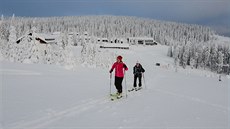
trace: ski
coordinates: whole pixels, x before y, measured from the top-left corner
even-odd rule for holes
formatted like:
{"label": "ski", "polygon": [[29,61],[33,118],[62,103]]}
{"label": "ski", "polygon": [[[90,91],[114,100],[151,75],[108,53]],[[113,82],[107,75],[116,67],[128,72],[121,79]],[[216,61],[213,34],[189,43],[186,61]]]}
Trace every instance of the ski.
{"label": "ski", "polygon": [[138,87],[140,88],[133,88],[129,90],[128,91],[128,92],[137,91],[141,90],[143,88]]}
{"label": "ski", "polygon": [[122,96],[119,96],[115,97],[111,97],[111,101],[117,100],[122,98]]}
{"label": "ski", "polygon": [[136,91],[135,90],[135,89],[129,89],[128,92]]}
{"label": "ski", "polygon": [[117,94],[110,94],[111,101],[112,101],[122,98],[121,94],[120,96]]}

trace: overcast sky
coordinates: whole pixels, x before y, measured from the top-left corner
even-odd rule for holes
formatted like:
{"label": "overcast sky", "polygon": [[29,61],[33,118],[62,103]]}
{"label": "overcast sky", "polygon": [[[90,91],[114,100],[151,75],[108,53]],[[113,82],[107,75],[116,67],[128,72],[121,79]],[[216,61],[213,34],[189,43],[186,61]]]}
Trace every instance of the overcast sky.
{"label": "overcast sky", "polygon": [[131,16],[135,16],[155,19],[160,20],[173,21],[186,23],[206,25],[210,26],[220,33],[225,35],[230,36],[230,0],[0,0],[0,14],[7,16],[11,16],[15,13],[15,16],[43,17],[54,16],[69,16],[92,15],[114,15]]}

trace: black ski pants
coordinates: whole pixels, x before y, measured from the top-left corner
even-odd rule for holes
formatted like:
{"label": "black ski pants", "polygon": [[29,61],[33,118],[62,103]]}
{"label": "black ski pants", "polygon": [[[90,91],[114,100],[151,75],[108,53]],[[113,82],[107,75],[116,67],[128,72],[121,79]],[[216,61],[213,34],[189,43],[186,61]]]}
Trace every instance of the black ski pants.
{"label": "black ski pants", "polygon": [[115,76],[115,85],[118,93],[122,93],[122,85],[123,77],[119,77]]}
{"label": "black ski pants", "polygon": [[140,88],[142,86],[142,82],[141,81],[142,75],[134,75],[134,82],[133,86],[136,87],[137,85],[136,81],[137,83],[137,77],[139,81],[139,82],[138,86],[139,85]]}

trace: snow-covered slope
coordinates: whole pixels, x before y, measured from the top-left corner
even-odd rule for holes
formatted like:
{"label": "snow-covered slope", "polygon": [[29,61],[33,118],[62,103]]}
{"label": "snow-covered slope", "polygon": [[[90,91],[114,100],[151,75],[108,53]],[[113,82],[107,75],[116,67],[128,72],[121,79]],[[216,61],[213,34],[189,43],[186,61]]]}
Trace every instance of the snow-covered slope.
{"label": "snow-covered slope", "polygon": [[[5,62],[1,62],[0,72],[1,80],[1,115],[0,122],[3,129],[42,129],[46,128],[61,129],[133,129],[137,128],[147,129],[174,129],[197,128],[208,129],[212,128],[219,129],[228,129],[230,121],[229,116],[229,105],[228,100],[230,91],[229,84],[229,78],[222,76],[222,81],[218,81],[218,77],[214,74],[199,70],[180,69],[176,73],[173,67],[173,59],[167,56],[167,46],[159,46],[150,47],[140,46],[133,46],[128,50],[108,50],[114,52],[123,56],[123,59],[129,68],[123,83],[124,95],[126,90],[132,87],[133,80],[132,69],[137,60],[142,64],[146,71],[144,75],[143,85],[144,89],[137,92],[133,92],[127,93],[129,97],[114,101],[110,101],[109,96],[110,81],[108,69],[98,68],[90,68],[79,66],[73,71],[66,70],[59,66],[53,65],[29,64],[21,64]],[[155,66],[155,63],[161,63],[160,67]],[[112,92],[116,91],[112,84]],[[111,80],[113,85],[114,78]]]}

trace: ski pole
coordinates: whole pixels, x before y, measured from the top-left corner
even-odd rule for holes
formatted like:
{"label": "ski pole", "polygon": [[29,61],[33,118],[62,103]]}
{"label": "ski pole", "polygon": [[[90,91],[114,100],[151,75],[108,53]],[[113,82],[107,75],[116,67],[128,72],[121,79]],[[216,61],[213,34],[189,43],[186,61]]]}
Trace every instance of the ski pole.
{"label": "ski pole", "polygon": [[146,90],[147,88],[145,81],[144,73],[143,72],[143,77],[145,88]]}
{"label": "ski pole", "polygon": [[112,73],[110,73],[110,96],[112,94],[111,91],[111,83],[112,77]]}
{"label": "ski pole", "polygon": [[125,85],[126,95],[126,99],[127,97],[127,88],[126,81],[126,77],[125,70],[124,70],[125,81]]}

